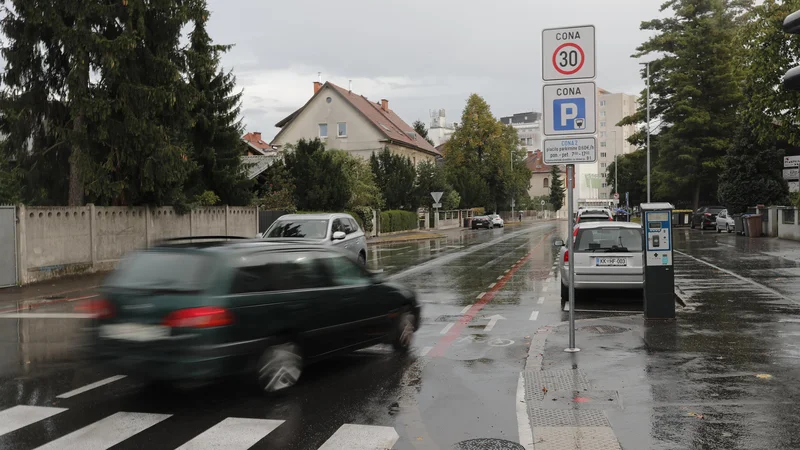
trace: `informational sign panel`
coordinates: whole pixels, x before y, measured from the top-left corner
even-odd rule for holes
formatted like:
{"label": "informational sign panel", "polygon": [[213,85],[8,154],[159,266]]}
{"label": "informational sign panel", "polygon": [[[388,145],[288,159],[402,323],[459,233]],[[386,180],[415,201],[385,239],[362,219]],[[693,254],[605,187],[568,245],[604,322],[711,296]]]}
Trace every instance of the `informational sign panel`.
{"label": "informational sign panel", "polygon": [[800,182],[798,181],[790,181],[792,182],[788,182],[789,190],[789,192],[794,193],[800,192]]}
{"label": "informational sign panel", "polygon": [[595,26],[583,26],[546,29],[542,31],[542,53],[543,81],[549,81],[592,79],[596,77],[595,40]]}
{"label": "informational sign panel", "polygon": [[544,141],[544,162],[548,165],[554,165],[593,162],[597,161],[596,140],[594,137],[583,137],[579,138],[548,139]]}
{"label": "informational sign panel", "polygon": [[543,85],[544,134],[548,136],[579,135],[585,134],[592,135],[596,133],[597,121],[596,106],[596,86],[594,82],[584,82],[580,83]]}
{"label": "informational sign panel", "polygon": [[800,168],[789,168],[787,169],[783,169],[783,178],[786,180],[796,180],[800,179]]}
{"label": "informational sign panel", "polygon": [[432,206],[434,208],[442,208],[442,203],[433,203]]}
{"label": "informational sign panel", "polygon": [[800,156],[787,156],[785,157],[784,158],[784,167],[800,167]]}
{"label": "informational sign panel", "polygon": [[647,266],[665,266],[672,265],[671,231],[671,220],[670,213],[666,211],[646,211],[644,225],[647,235]]}

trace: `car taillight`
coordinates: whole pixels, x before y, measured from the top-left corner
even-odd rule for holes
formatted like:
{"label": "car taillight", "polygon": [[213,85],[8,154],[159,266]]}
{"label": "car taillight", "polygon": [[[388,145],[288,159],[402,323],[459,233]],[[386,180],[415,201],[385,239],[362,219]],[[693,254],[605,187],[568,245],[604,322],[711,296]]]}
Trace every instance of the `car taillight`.
{"label": "car taillight", "polygon": [[224,326],[232,324],[234,320],[232,313],[224,308],[216,307],[200,307],[178,310],[171,313],[163,320],[162,325],[177,328],[207,328]]}
{"label": "car taillight", "polygon": [[563,262],[565,263],[569,262],[569,250],[566,250],[564,254],[564,257]]}
{"label": "car taillight", "polygon": [[109,300],[102,298],[83,301],[74,308],[79,312],[93,315],[94,319],[106,319],[114,317],[114,308]]}
{"label": "car taillight", "polygon": [[614,220],[612,216],[609,216],[609,221],[613,221]]}
{"label": "car taillight", "polygon": [[706,213],[704,214],[706,217],[710,217],[712,215],[710,213]]}

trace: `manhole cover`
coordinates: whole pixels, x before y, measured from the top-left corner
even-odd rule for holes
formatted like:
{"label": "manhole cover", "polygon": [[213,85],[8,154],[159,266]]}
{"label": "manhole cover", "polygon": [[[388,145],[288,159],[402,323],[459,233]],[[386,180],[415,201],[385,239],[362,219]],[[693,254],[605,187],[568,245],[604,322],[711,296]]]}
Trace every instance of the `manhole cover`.
{"label": "manhole cover", "polygon": [[435,320],[437,322],[455,322],[461,319],[462,315],[440,315],[442,316],[438,316]]}
{"label": "manhole cover", "polygon": [[453,446],[453,450],[525,450],[522,445],[510,441],[499,439],[492,439],[489,438],[485,439],[476,439],[459,442]]}
{"label": "manhole cover", "polygon": [[624,332],[629,330],[626,328],[614,326],[602,325],[596,326],[586,326],[577,329],[580,331],[595,334],[615,334]]}

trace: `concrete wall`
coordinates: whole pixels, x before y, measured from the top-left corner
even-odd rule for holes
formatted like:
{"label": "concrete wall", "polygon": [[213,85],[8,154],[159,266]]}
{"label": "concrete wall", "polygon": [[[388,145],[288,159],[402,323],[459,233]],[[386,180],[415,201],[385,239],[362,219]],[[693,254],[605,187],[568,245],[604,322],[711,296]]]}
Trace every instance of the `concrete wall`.
{"label": "concrete wall", "polygon": [[[798,223],[798,211],[790,208],[779,209],[777,218],[778,224],[778,237],[785,239],[800,241],[800,223]],[[794,224],[788,224],[784,223],[784,213],[787,211],[794,211]]]}
{"label": "concrete wall", "polygon": [[258,229],[258,216],[256,208],[232,207],[215,207],[201,208],[183,215],[177,214],[172,207],[96,207],[89,205],[85,207],[17,207],[18,278],[21,285],[72,274],[88,273],[112,269],[125,254],[135,249],[148,247],[162,239],[187,236],[220,235],[254,237]]}

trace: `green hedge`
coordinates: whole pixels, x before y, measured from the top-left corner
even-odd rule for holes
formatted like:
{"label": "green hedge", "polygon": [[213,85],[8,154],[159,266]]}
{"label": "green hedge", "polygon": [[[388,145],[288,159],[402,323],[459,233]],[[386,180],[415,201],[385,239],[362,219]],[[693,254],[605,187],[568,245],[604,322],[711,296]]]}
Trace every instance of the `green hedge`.
{"label": "green hedge", "polygon": [[380,213],[380,232],[385,233],[418,229],[418,215],[413,212],[398,210],[388,210]]}

